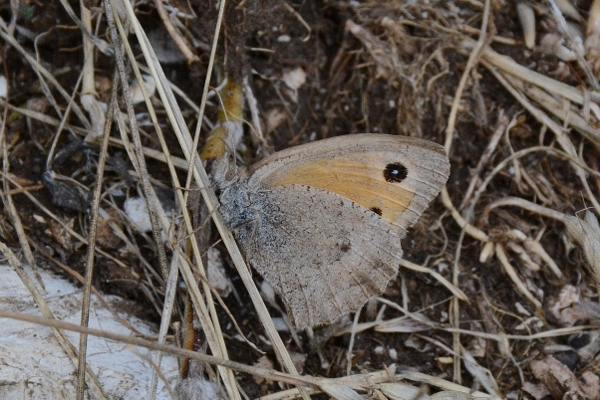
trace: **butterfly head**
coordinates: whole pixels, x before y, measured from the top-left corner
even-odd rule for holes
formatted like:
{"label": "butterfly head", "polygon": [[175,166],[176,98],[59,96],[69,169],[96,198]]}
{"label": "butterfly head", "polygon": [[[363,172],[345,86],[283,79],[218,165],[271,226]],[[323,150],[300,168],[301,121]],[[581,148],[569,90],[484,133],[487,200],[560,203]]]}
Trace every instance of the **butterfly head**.
{"label": "butterfly head", "polygon": [[222,158],[215,160],[212,169],[211,168],[213,180],[221,191],[232,186],[234,184],[244,181],[249,176],[248,168],[244,166],[239,166],[236,162],[235,157],[231,155],[228,151]]}

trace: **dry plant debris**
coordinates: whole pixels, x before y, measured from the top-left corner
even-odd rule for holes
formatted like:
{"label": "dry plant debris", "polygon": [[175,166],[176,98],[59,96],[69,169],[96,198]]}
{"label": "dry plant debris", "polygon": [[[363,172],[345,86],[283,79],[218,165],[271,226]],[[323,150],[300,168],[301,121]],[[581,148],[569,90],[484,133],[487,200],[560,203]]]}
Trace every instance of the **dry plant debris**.
{"label": "dry plant debris", "polygon": [[[114,398],[116,392],[86,360],[86,336],[69,343],[68,328],[154,349],[145,361],[154,374],[144,398],[161,396],[282,399],[299,397],[354,399],[500,398],[517,399],[599,398],[600,307],[598,303],[600,157],[599,0],[360,2],[237,1],[86,1],[79,3],[55,0],[0,3],[0,91],[2,168],[0,248],[76,371],[70,380],[76,398]],[[452,164],[452,175],[439,200],[403,242],[406,257],[397,280],[380,296],[338,325],[300,332],[291,330],[280,303],[251,271],[220,222],[210,181],[204,171],[229,148],[237,149],[238,161],[249,163],[275,150],[322,138],[357,132],[393,133],[422,137],[444,144]],[[154,336],[142,338],[97,331],[89,312],[99,293],[119,295],[139,305],[137,316],[156,326]],[[79,326],[62,323],[43,283],[49,269],[81,284]],[[0,292],[0,316],[42,322],[31,309],[15,307],[19,300]],[[165,379],[172,388],[157,395],[157,382],[164,378],[166,351],[180,357],[181,376]],[[5,384],[26,388],[36,380],[33,369],[30,377]]]}

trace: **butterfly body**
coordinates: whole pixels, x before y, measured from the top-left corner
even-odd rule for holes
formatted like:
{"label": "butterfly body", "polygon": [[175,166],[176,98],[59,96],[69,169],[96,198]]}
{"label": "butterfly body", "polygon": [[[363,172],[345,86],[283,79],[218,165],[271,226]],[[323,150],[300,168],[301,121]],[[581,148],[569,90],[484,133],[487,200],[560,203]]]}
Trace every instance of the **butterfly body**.
{"label": "butterfly body", "polygon": [[369,298],[381,294],[397,273],[402,255],[401,240],[445,182],[449,172],[449,164],[440,146],[424,140],[390,135],[358,134],[323,140],[277,152],[258,163],[236,181],[223,183],[220,198],[222,214],[251,265],[256,269],[281,297],[295,326],[301,328],[332,323],[342,315],[358,310]]}

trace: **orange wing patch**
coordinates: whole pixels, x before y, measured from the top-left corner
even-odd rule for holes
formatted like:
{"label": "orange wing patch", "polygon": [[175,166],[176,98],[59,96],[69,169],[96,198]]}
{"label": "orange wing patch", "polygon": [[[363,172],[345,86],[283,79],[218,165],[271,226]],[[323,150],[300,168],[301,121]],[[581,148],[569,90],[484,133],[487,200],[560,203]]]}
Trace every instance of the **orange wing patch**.
{"label": "orange wing patch", "polygon": [[[415,193],[403,183],[402,179],[386,179],[386,174],[390,173],[388,166],[395,163],[388,163],[386,158],[376,153],[359,157],[355,154],[344,154],[331,157],[316,159],[306,159],[285,165],[281,165],[276,173],[266,177],[262,183],[267,187],[272,187],[291,184],[307,185],[332,192],[347,198],[360,205],[377,213],[385,220],[391,223],[396,223],[401,215],[409,206],[414,197]],[[411,166],[402,164],[408,172]]]}

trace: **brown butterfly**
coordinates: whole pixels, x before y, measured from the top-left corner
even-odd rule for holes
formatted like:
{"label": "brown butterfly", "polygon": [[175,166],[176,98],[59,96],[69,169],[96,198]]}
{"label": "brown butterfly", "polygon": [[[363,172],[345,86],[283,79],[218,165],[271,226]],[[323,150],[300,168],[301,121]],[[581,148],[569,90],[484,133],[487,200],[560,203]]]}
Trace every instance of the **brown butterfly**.
{"label": "brown butterfly", "polygon": [[415,223],[448,179],[450,166],[442,146],[423,139],[383,134],[353,134],[322,140],[290,148],[273,154],[239,174],[223,174],[217,179],[221,188],[221,212],[250,263],[274,289],[282,299],[294,325],[298,328],[330,324],[346,313],[357,311],[371,297],[381,294],[397,274],[402,254],[401,241],[406,235],[407,229]]}

